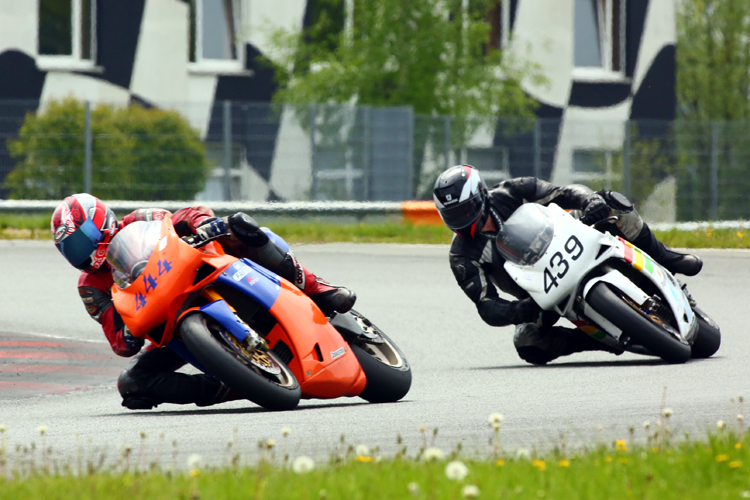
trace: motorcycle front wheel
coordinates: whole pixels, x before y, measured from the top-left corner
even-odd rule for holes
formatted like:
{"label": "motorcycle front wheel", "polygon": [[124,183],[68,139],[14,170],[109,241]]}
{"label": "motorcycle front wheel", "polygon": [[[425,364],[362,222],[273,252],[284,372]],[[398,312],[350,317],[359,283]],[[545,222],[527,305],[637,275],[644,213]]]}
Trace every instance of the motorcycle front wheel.
{"label": "motorcycle front wheel", "polygon": [[695,339],[691,347],[693,358],[708,358],[717,352],[721,343],[721,334],[719,326],[697,306],[692,308],[697,318],[699,328]]}
{"label": "motorcycle front wheel", "polygon": [[281,411],[295,409],[301,398],[301,390],[298,382],[290,369],[269,350],[248,350],[229,333],[222,325],[202,313],[188,315],[180,324],[180,331],[183,342],[190,352],[206,370],[245,398],[267,409]]}
{"label": "motorcycle front wheel", "polygon": [[630,337],[631,343],[642,346],[655,355],[670,363],[683,363],[691,358],[691,347],[679,340],[663,326],[619,293],[614,291],[603,281],[595,285],[587,295],[586,300],[594,310],[620,329],[624,335]]}

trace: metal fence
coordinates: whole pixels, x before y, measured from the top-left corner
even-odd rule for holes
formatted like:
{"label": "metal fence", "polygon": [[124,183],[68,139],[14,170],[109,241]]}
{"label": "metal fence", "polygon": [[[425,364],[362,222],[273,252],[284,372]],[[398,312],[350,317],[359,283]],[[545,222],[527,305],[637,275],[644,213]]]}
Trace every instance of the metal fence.
{"label": "metal fence", "polygon": [[415,115],[411,109],[320,105],[290,106],[244,102],[162,105],[166,113],[118,104],[68,102],[0,101],[0,199],[59,199],[73,192],[88,191],[108,200],[185,200],[234,202],[297,201],[396,201],[428,198],[436,175],[451,164],[468,163],[478,167],[489,185],[514,176],[533,175],[559,184],[582,183],[596,189],[616,189],[631,197],[648,221],[728,220],[750,218],[750,123],[636,122],[574,121],[557,119],[501,120],[491,124],[452,117]]}

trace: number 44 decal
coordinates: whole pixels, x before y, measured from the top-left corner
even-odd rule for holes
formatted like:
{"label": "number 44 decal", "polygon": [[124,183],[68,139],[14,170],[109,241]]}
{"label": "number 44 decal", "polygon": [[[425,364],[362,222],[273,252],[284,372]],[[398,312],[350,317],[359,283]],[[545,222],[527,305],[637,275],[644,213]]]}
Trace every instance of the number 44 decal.
{"label": "number 44 decal", "polygon": [[[558,251],[552,255],[549,262],[549,266],[544,268],[544,292],[548,293],[554,288],[558,286],[558,280],[565,276],[569,269],[569,265],[564,255]],[[584,249],[581,242],[576,236],[572,235],[565,243],[564,248],[569,257],[574,261],[578,259],[582,254]]]}

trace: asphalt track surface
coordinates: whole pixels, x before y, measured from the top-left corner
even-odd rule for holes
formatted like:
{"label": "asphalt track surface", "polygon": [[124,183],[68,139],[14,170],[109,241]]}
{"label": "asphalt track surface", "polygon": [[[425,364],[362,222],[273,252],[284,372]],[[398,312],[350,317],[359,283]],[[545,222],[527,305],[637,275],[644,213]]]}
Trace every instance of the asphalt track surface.
{"label": "asphalt track surface", "polygon": [[504,449],[511,452],[518,447],[548,449],[562,442],[572,447],[626,437],[634,425],[636,439],[645,440],[644,421],[656,422],[663,405],[673,410],[671,424],[674,434],[702,435],[720,419],[735,426],[739,395],[750,395],[750,343],[747,339],[750,251],[699,250],[706,263],[703,273],[686,281],[699,304],[722,326],[723,346],[713,358],[675,366],[631,354],[584,353],[562,358],[545,367],[533,367],[518,359],[512,346],[512,328],[493,328],[482,323],[472,305],[455,283],[447,264],[447,246],[423,246],[338,244],[301,246],[295,251],[302,262],[333,283],[345,284],[358,292],[357,308],[397,341],[412,365],[414,380],[411,391],[401,403],[373,405],[354,398],[324,401],[306,400],[293,412],[269,412],[248,402],[233,402],[208,408],[167,404],[146,412],[132,412],[121,407],[114,380],[127,361],[112,354],[97,325],[87,315],[76,292],[77,272],[66,264],[49,242],[0,241],[0,270],[5,282],[0,290],[0,424],[6,424],[9,450],[41,442],[39,427],[46,426],[45,443],[59,460],[102,454],[113,460],[127,444],[142,455],[141,462],[159,461],[163,466],[184,467],[187,456],[198,453],[206,463],[218,465],[228,461],[228,441],[249,464],[258,458],[258,439],[275,439],[282,454],[282,427],[292,429],[284,445],[289,455],[307,454],[322,460],[339,448],[342,434],[346,444],[377,446],[387,455],[397,452],[399,435],[409,454],[426,442],[419,426],[427,428],[427,442],[448,451],[460,444],[468,454],[488,452],[491,432],[486,418],[495,411],[505,415],[501,435]]}

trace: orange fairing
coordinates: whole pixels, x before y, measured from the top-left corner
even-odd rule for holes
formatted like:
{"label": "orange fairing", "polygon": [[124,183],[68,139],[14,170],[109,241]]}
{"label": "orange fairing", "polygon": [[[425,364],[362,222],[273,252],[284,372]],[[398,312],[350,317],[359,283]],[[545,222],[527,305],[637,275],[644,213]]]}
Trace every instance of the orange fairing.
{"label": "orange fairing", "polygon": [[[205,284],[214,280],[216,275],[237,259],[225,255],[219,244],[210,243],[202,249],[196,249],[181,240],[175,232],[171,220],[167,219],[162,223],[159,243],[139,277],[129,286],[123,289],[116,285],[112,287],[113,301],[116,309],[132,333],[137,336],[147,338],[160,347],[166,344],[172,337],[175,317],[190,293],[200,290]],[[217,269],[208,276],[194,285],[197,270],[204,261]],[[154,330],[153,336],[148,334]]]}
{"label": "orange fairing", "polygon": [[[366,379],[357,359],[348,344],[328,321],[320,309],[309,300],[302,300],[296,295],[304,295],[298,288],[285,280],[280,280],[282,290],[270,311],[279,323],[268,335],[267,342],[272,347],[281,339],[290,349],[294,356],[288,367],[296,374],[304,398],[332,398],[344,396],[352,397],[361,393],[365,386]],[[286,332],[293,332],[293,340],[289,338]]]}

